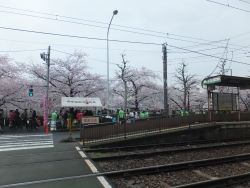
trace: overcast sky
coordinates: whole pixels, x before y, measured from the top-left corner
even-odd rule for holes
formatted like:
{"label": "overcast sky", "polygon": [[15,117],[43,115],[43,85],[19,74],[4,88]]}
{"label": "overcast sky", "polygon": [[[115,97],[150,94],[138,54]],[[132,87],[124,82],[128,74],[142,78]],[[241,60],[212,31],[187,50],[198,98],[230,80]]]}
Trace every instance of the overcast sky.
{"label": "overcast sky", "polygon": [[[204,0],[130,0],[123,1],[119,0],[36,0],[0,0],[0,54],[8,54],[17,61],[29,63],[31,59],[38,63],[44,63],[40,58],[40,52],[46,52],[49,45],[51,46],[51,59],[64,58],[76,49],[80,50],[88,55],[87,62],[92,68],[91,72],[106,75],[107,73],[107,40],[107,29],[114,10],[118,10],[118,14],[114,16],[109,35],[109,40],[129,41],[131,42],[109,42],[110,77],[114,76],[114,71],[118,67],[114,64],[121,62],[121,53],[126,53],[126,59],[130,62],[129,66],[139,69],[143,66],[154,71],[162,77],[162,43],[168,43],[168,83],[173,85],[173,73],[183,59],[188,65],[189,73],[198,75],[201,80],[210,74],[215,75],[218,69],[214,71],[221,57],[228,59],[226,66],[236,76],[249,76],[250,64],[250,0],[214,0],[215,3]],[[4,29],[1,27],[16,29],[84,37],[103,39],[105,40],[95,40],[39,34]],[[150,43],[146,44],[133,43],[133,42]],[[217,3],[229,5],[224,6]],[[23,51],[21,52],[10,52],[12,51]]]}

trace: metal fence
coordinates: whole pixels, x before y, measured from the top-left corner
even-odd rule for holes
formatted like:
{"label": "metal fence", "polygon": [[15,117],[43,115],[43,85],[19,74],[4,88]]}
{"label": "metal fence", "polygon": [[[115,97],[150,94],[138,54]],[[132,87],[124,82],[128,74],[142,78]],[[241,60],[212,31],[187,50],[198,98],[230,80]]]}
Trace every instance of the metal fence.
{"label": "metal fence", "polygon": [[[102,123],[88,126],[84,126],[80,131],[80,138],[83,142],[85,144],[97,142],[101,142],[111,140],[124,139],[139,136],[153,134],[157,134],[175,129],[186,128],[193,126],[198,126],[205,123],[211,123],[208,114],[196,114],[198,115],[180,116],[173,117],[169,116],[162,116],[151,118],[143,119],[139,119],[132,123],[121,123],[123,124],[115,123]],[[211,118],[212,122],[221,121],[238,121],[238,113],[233,113],[231,114],[211,114]],[[241,113],[241,120],[244,121],[250,120],[250,113]]]}
{"label": "metal fence", "polygon": [[152,118],[144,119],[139,119],[132,123],[121,123],[123,124],[115,123],[104,123],[93,125],[88,126],[84,126],[81,130],[81,139],[85,143],[96,142],[115,139],[121,139],[138,136],[150,134],[155,134],[159,133],[173,129],[184,127],[188,127],[194,124],[208,122],[208,116],[205,114],[199,114],[201,115],[180,116],[176,117],[162,116]]}

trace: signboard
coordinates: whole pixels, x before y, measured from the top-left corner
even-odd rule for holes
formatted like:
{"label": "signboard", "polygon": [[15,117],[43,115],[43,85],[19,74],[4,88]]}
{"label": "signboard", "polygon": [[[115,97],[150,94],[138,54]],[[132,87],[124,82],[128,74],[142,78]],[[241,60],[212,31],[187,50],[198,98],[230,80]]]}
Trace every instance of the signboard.
{"label": "signboard", "polygon": [[212,93],[213,106],[213,110],[224,111],[235,111],[237,110],[236,95],[237,94],[227,93]]}
{"label": "signboard", "polygon": [[98,124],[99,122],[99,117],[82,117],[82,121],[81,119],[82,123],[83,124]]}
{"label": "signboard", "polygon": [[203,81],[203,84],[206,85],[217,83],[221,82],[221,77],[219,76],[216,77],[207,79]]}
{"label": "signboard", "polygon": [[100,98],[85,98],[69,97],[61,97],[61,106],[64,107],[101,107],[102,105],[101,100],[100,102]]}

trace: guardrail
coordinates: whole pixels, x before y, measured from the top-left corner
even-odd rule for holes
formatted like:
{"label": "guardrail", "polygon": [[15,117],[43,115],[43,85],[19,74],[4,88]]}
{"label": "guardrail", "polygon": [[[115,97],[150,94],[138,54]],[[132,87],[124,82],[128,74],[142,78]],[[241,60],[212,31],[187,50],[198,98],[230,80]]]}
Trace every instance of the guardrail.
{"label": "guardrail", "polygon": [[[234,113],[230,114],[211,114],[211,122],[208,114],[197,114],[185,116],[160,116],[152,118],[143,119],[139,119],[132,123],[127,123],[125,122],[121,124],[117,123],[111,123],[113,122],[105,123],[94,124],[87,126],[83,126],[80,130],[80,140],[82,140],[84,144],[89,143],[106,141],[118,139],[125,139],[131,137],[146,135],[151,134],[159,134],[163,132],[171,130],[171,129],[190,128],[190,126],[198,125],[201,123],[217,122],[224,121],[238,121],[238,113]],[[244,121],[250,120],[250,113],[241,113],[241,120]]]}

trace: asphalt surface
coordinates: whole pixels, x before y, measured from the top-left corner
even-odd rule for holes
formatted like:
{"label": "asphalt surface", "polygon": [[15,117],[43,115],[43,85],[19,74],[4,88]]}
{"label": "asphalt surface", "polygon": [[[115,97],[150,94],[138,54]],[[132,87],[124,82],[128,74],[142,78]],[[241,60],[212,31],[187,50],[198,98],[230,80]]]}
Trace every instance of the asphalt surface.
{"label": "asphalt surface", "polygon": [[[37,187],[47,188],[54,187],[67,188],[71,187],[76,188],[80,187],[83,188],[103,188],[103,186],[95,175],[84,160],[88,158],[84,158],[80,155],[76,148],[79,144],[76,142],[67,142],[61,143],[60,141],[68,138],[68,132],[61,132],[45,133],[45,129],[41,127],[34,132],[28,132],[26,128],[21,131],[17,129],[11,130],[7,127],[3,127],[4,134],[0,134],[0,188],[5,187],[26,187],[39,188]],[[79,132],[73,132],[73,138],[78,137]]]}

